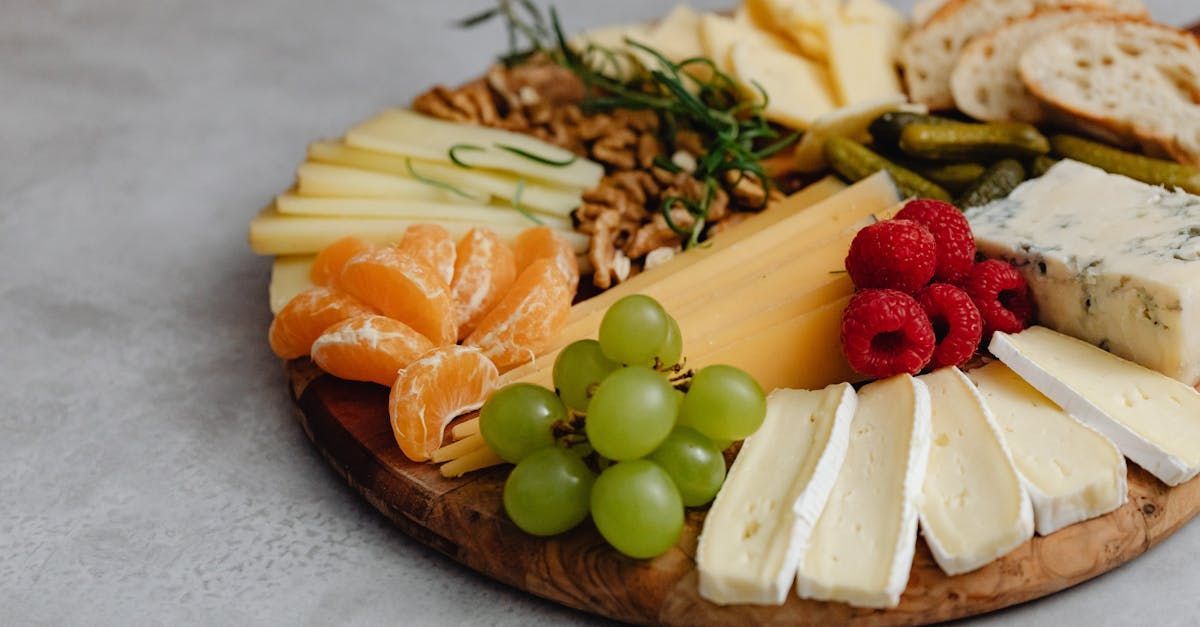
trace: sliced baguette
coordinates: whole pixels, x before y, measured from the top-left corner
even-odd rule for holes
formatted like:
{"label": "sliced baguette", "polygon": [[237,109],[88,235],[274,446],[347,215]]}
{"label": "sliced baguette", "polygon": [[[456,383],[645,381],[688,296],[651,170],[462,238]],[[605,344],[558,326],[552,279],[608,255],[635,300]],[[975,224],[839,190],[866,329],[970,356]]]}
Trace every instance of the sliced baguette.
{"label": "sliced baguette", "polygon": [[899,59],[910,100],[924,104],[933,109],[949,109],[955,105],[950,86],[950,77],[960,52],[970,39],[993,30],[1011,19],[1027,16],[1042,7],[1057,7],[1080,4],[1107,7],[1119,7],[1122,14],[1144,14],[1145,10],[1135,8],[1139,0],[950,0],[925,23],[910,34],[900,48]]}
{"label": "sliced baguette", "polygon": [[994,31],[975,37],[962,49],[951,75],[950,86],[955,104],[959,110],[977,119],[988,121],[1001,121],[1006,120],[1037,123],[1045,121],[1047,114],[1040,103],[1026,88],[1021,80],[1017,66],[1023,51],[1039,38],[1071,24],[1113,15],[1113,11],[1107,8],[1088,5],[1071,6],[1039,9],[1029,16],[1014,19]]}
{"label": "sliced baguette", "polygon": [[1054,113],[1056,121],[1093,133],[1100,131],[1107,138],[1118,138],[1151,154],[1168,156],[1186,164],[1200,165],[1200,40],[1185,32],[1170,27],[1124,18],[1110,18],[1069,25],[1036,41],[1020,56],[1019,73],[1026,87]]}

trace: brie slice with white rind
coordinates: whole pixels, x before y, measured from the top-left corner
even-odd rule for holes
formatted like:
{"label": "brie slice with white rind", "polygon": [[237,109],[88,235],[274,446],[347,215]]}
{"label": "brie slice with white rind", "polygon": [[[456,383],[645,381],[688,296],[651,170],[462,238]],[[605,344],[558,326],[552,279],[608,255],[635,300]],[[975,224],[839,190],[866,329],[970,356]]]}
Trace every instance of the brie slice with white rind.
{"label": "brie slice with white rind", "polygon": [[1032,507],[1024,487],[990,411],[974,386],[957,367],[947,367],[919,378],[929,389],[932,412],[932,443],[919,511],[922,531],[937,563],[946,574],[955,575],[975,570],[1008,553],[1031,538],[1034,530]]}
{"label": "brie slice with white rind", "polygon": [[967,373],[992,411],[1032,501],[1037,534],[1044,536],[1070,525],[1109,513],[1125,503],[1128,495],[1126,466],[1123,455],[1108,438],[1072,417],[1021,378],[1001,362],[993,362]]}
{"label": "brie slice with white rind", "polygon": [[905,374],[865,385],[859,392],[858,408],[850,427],[850,442],[840,474],[812,536],[811,543],[797,575],[797,593],[803,598],[846,602],[855,606],[883,608],[896,606],[907,583],[915,547],[917,524],[917,506],[926,472],[930,439],[930,395],[924,383]]}
{"label": "brie slice with white rind", "polygon": [[815,391],[778,389],[769,396],[766,419],[758,431],[745,442],[707,516],[697,551],[700,596],[715,603],[782,604],[795,576],[796,569],[843,462],[849,438],[849,427],[857,406],[857,397],[851,385],[843,383]]}
{"label": "brie slice with white rind", "polygon": [[1185,482],[1200,473],[1200,393],[1177,380],[1111,354],[1090,344],[1036,325],[1017,334],[996,333],[988,347],[991,352],[1029,383],[1074,416],[1096,429],[1113,441],[1124,455],[1167,484],[1173,486]]}

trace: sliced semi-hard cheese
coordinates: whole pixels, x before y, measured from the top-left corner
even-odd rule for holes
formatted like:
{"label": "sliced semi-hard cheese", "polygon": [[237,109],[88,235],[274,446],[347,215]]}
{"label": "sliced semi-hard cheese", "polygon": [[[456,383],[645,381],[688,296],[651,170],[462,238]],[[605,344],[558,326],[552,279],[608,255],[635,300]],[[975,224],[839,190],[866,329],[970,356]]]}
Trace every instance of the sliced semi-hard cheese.
{"label": "sliced semi-hard cheese", "polygon": [[305,255],[275,257],[272,267],[272,272],[269,287],[269,303],[271,312],[276,313],[293,298],[298,294],[313,286],[309,276],[315,256]]}
{"label": "sliced semi-hard cheese", "polygon": [[989,347],[990,351],[1025,380],[1067,411],[1111,439],[1123,454],[1168,485],[1177,485],[1200,473],[1200,392],[1161,374],[1115,356],[1087,343],[1036,325],[1018,334],[995,333]]}
{"label": "sliced semi-hard cheese", "polygon": [[930,398],[925,384],[907,375],[900,375],[864,386],[859,392],[858,407],[851,425],[850,442],[842,468],[825,508],[812,535],[811,544],[798,570],[797,587],[800,597],[824,600],[834,600],[867,607],[895,607],[907,582],[915,548],[918,504],[926,472],[930,440]]}
{"label": "sliced semi-hard cheese", "polygon": [[312,197],[286,193],[276,197],[276,209],[283,215],[312,216],[387,217],[432,221],[442,220],[474,222],[481,226],[511,226],[528,228],[543,225],[566,231],[572,230],[570,220],[561,216],[539,215],[537,224],[527,216],[511,206],[498,204],[493,205],[452,203],[389,197]]}
{"label": "sliced semi-hard cheese", "polygon": [[402,198],[407,200],[452,203],[473,203],[481,204],[489,202],[489,195],[458,188],[453,191],[446,186],[421,182],[416,179],[342,166],[310,162],[306,162],[297,167],[297,178],[296,193],[302,196],[315,197],[371,197]]}
{"label": "sliced semi-hard cheese", "polygon": [[1093,344],[1191,385],[1200,384],[1200,196],[1165,190],[1070,160],[1062,160],[1041,177],[1021,184],[1009,197],[966,212],[981,252],[989,256],[1006,259],[1018,266],[1032,288],[1041,324]]}
{"label": "sliced semi-hard cheese", "polygon": [[753,41],[767,48],[782,52],[791,52],[795,50],[789,42],[771,32],[760,30],[747,23],[739,22],[724,16],[708,13],[700,17],[700,39],[705,55],[714,61],[718,68],[731,73],[730,53],[737,43],[745,41]]}
{"label": "sliced semi-hard cheese", "polygon": [[676,62],[691,58],[703,56],[704,53],[700,39],[700,14],[686,4],[678,4],[661,20],[649,30],[647,43],[669,59]]}
{"label": "sliced semi-hard cheese", "polygon": [[1101,434],[1070,416],[1001,362],[993,362],[967,373],[993,414],[1026,486],[1032,502],[1037,534],[1047,535],[1069,525],[1103,515],[1121,506],[1127,499],[1126,465],[1123,457],[1115,445]]}
{"label": "sliced semi-hard cheese", "polygon": [[837,107],[827,69],[818,63],[801,56],[777,49],[753,40],[737,42],[730,51],[730,62],[733,74],[752,97],[762,97],[758,90],[765,92],[767,99],[764,114],[771,120],[796,129],[806,129],[814,119]]}
{"label": "sliced semi-hard cheese", "polygon": [[849,439],[849,427],[857,406],[857,397],[851,385],[843,383],[815,391],[779,389],[769,395],[766,418],[758,431],[745,442],[707,516],[696,553],[700,595],[715,603],[783,604],[814,527],[824,507],[844,459]]}
{"label": "sliced semi-hard cheese", "polygon": [[1031,503],[991,413],[974,386],[957,367],[947,367],[919,378],[929,388],[932,410],[932,443],[919,511],[923,534],[938,564],[946,574],[954,575],[974,570],[1008,553],[1032,537],[1034,525]]}
{"label": "sliced semi-hard cheese", "polygon": [[308,146],[308,157],[311,163],[331,164],[412,178],[418,177],[466,190],[484,193],[509,202],[519,198],[522,205],[532,210],[565,216],[580,205],[581,189],[556,186],[525,179],[516,175],[477,168],[466,169],[450,164],[440,163],[355,148],[333,141],[317,141]]}
{"label": "sliced semi-hard cheese", "polygon": [[499,170],[561,185],[587,189],[596,185],[604,173],[603,166],[561,148],[527,135],[496,129],[445,121],[402,109],[389,109],[347,131],[345,141],[350,146],[393,154],[449,163],[452,147],[459,163],[471,167]]}
{"label": "sliced semi-hard cheese", "polygon": [[839,103],[844,105],[904,95],[895,64],[900,35],[892,24],[881,22],[852,21],[842,19],[829,22],[826,26],[826,37],[829,49],[829,61],[834,84]]}

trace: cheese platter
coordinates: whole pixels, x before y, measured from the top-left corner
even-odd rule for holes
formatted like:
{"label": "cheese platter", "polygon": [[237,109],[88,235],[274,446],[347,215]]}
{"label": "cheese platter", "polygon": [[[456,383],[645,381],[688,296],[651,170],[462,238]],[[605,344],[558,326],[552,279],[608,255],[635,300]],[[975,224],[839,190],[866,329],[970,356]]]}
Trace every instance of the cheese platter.
{"label": "cheese platter", "polygon": [[[532,594],[603,616],[640,624],[918,624],[971,616],[1052,594],[1128,562],[1166,538],[1200,511],[1200,282],[1200,154],[1189,122],[1200,109],[1200,39],[1151,21],[1136,0],[1012,3],[965,0],[905,16],[877,0],[748,0],[727,14],[702,13],[681,4],[659,21],[568,33],[557,11],[518,0],[500,0],[460,26],[505,25],[511,48],[481,79],[456,87],[439,86],[310,147],[294,184],[250,223],[251,248],[272,256],[270,348],[283,359],[303,431],[348,484],[405,532],[479,572]],[[1105,87],[1119,80],[1140,85],[1119,98]]]}

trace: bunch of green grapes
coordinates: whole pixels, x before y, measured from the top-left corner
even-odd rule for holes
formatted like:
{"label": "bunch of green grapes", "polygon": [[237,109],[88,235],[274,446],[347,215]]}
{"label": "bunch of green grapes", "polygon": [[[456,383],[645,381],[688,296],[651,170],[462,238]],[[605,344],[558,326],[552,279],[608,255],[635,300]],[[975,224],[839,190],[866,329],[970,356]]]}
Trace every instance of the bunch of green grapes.
{"label": "bunch of green grapes", "polygon": [[679,326],[657,301],[644,295],[630,295],[614,303],[604,315],[597,340],[581,340],[566,346],[553,366],[554,391],[528,383],[511,384],[497,391],[480,410],[480,430],[485,441],[501,458],[516,465],[505,484],[504,503],[507,514],[522,530],[535,535],[553,535],[572,529],[590,515],[603,537],[620,552],[639,559],[659,555],[675,544],[683,527],[684,508],[706,505],[715,497],[725,478],[724,447],[755,432],[765,418],[766,402],[760,386],[747,373],[731,366],[713,365],[691,374],[682,367],[683,340]]}

